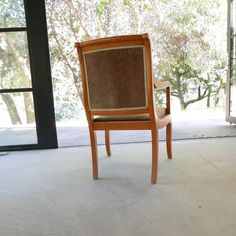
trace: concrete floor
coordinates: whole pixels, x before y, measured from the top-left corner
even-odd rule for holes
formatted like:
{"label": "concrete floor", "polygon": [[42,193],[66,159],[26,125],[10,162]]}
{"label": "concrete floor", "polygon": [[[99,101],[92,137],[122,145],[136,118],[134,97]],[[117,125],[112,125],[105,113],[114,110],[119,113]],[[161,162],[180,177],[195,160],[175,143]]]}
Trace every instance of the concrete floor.
{"label": "concrete floor", "polygon": [[7,236],[94,236],[140,236],[191,236],[222,236],[236,236],[236,144],[236,138],[220,138],[203,140],[179,141],[173,142],[174,160],[167,160],[165,149],[165,143],[161,142],[160,146],[159,175],[158,185],[150,185],[151,144],[146,143],[119,145],[112,145],[112,158],[106,157],[104,146],[99,146],[99,167],[101,179],[94,182],[91,178],[91,160],[89,147],[63,148],[55,150],[11,152],[6,156],[0,156],[0,236]]}

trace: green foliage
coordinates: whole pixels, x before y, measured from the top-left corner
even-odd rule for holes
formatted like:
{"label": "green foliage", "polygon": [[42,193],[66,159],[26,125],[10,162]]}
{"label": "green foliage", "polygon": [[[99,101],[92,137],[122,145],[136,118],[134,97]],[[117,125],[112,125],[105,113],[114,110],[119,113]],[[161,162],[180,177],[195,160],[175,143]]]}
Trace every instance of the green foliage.
{"label": "green foliage", "polygon": [[[216,0],[187,0],[183,1],[177,0],[142,0],[138,1],[128,0],[46,0],[49,39],[56,113],[56,119],[60,120],[78,118],[82,108],[81,102],[82,95],[81,77],[77,57],[73,42],[108,36],[130,34],[149,33],[152,45],[153,63],[154,73],[161,79],[170,81],[172,85],[172,95],[178,98],[184,110],[192,103],[200,101],[210,95],[216,101],[225,78],[226,58],[225,32],[226,10],[224,1]],[[1,34],[0,39],[0,86],[5,88],[9,87],[30,86],[30,78],[26,35],[22,36],[21,32]],[[0,27],[6,27],[25,26],[25,14],[22,0],[2,0],[0,6]],[[156,91],[155,96],[158,104],[163,104],[163,94]],[[232,72],[235,76],[236,67],[234,65]],[[7,43],[9,38],[11,44]]]}
{"label": "green foliage", "polygon": [[0,17],[0,27],[6,27],[4,26],[11,27],[16,27],[25,26],[25,17],[23,1],[21,0],[1,0],[0,9],[1,14]]}
{"label": "green foliage", "polygon": [[155,102],[156,106],[165,106],[165,92],[164,92],[160,90],[156,90],[154,93],[155,98]]}
{"label": "green foliage", "polygon": [[27,44],[27,38],[25,32],[14,32],[12,33],[2,33],[0,37],[0,47],[1,63],[0,61],[1,66],[0,73],[1,77],[0,82],[0,88],[13,88],[26,87],[30,87],[30,72],[28,55]]}
{"label": "green foliage", "polygon": [[[82,41],[101,37],[127,34],[148,33],[150,36],[152,45],[153,63],[154,72],[162,79],[171,81],[173,94],[172,95],[182,99],[182,105],[187,107],[191,101],[198,102],[202,97],[206,97],[209,92],[216,97],[225,75],[225,62],[224,25],[226,21],[225,14],[221,16],[220,9],[224,6],[221,0],[208,0],[204,1],[194,0],[178,1],[180,0],[142,0],[138,1],[130,0],[76,0],[72,1],[68,0],[59,0],[57,1],[47,0],[47,13],[54,88],[54,94],[56,98],[56,110],[58,119],[67,119],[78,116],[79,110],[76,108],[82,98],[82,92],[78,60],[73,46],[75,41]],[[162,94],[156,93],[157,101],[160,105],[163,101]]]}
{"label": "green foliage", "polygon": [[124,6],[126,6],[130,8],[133,6],[132,2],[134,1],[131,0],[124,0],[123,2]]}
{"label": "green foliage", "polygon": [[223,80],[225,76],[224,70],[226,65],[225,60],[225,41],[223,37],[224,33],[220,33],[221,41],[217,42],[216,37],[211,37],[219,31],[219,17],[217,12],[219,5],[219,1],[201,1],[187,0],[189,1],[180,2],[176,5],[176,9],[170,9],[167,15],[169,16],[162,22],[160,40],[161,47],[159,55],[159,63],[158,67],[161,75],[164,80],[169,80],[172,85],[172,95],[177,97],[180,101],[182,109],[186,109],[188,105],[201,100],[212,94],[218,93]]}
{"label": "green foliage", "polygon": [[106,12],[107,12],[107,8],[109,5],[110,3],[111,5],[112,0],[100,0],[99,4],[98,2],[96,9],[97,8],[98,13],[98,17],[100,21],[104,21]]}
{"label": "green foliage", "polygon": [[[172,95],[177,97],[185,108],[193,102],[197,102],[210,94],[213,98],[218,96],[225,74],[226,63],[224,31],[216,34],[219,29],[224,29],[226,20],[225,16],[220,9],[224,6],[223,1],[217,0],[187,0],[183,1],[175,0],[142,0],[138,1],[130,0],[46,0],[49,39],[53,80],[56,114],[57,120],[77,118],[81,110],[82,90],[78,60],[74,46],[74,42],[107,36],[121,35],[126,34],[149,33],[151,39],[154,71],[162,79],[171,81],[172,87]],[[15,47],[14,50],[10,49],[4,37],[0,37],[0,62],[1,86],[8,87],[17,87],[23,85],[29,85],[29,72],[28,52],[25,46],[26,38],[16,33],[8,38]],[[21,0],[2,0],[0,7],[1,14],[0,21],[0,26],[25,26],[24,8]],[[164,103],[162,94],[155,93],[158,104]],[[16,60],[18,57],[21,67]],[[236,71],[234,65],[232,73]]]}

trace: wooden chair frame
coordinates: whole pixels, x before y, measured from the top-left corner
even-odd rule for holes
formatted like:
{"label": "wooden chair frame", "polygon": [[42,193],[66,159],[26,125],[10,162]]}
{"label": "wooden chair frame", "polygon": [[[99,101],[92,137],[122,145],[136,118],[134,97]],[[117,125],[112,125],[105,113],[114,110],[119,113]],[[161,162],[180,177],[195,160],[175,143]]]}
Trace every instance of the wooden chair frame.
{"label": "wooden chair frame", "polygon": [[[84,106],[88,122],[90,137],[92,157],[93,175],[94,180],[98,178],[98,156],[96,134],[96,130],[105,130],[105,140],[107,155],[111,156],[109,130],[150,130],[152,139],[152,157],[151,180],[152,184],[157,183],[158,157],[158,130],[166,126],[166,137],[167,155],[170,160],[172,157],[172,125],[170,113],[171,112],[170,101],[170,86],[169,82],[159,82],[153,75],[152,68],[151,51],[150,42],[147,34],[140,35],[121,36],[105,38],[78,43],[75,43],[79,57],[82,79]],[[142,46],[145,48],[144,53],[145,51],[146,81],[147,103],[147,108],[127,109],[94,110],[90,109],[88,95],[88,87],[86,76],[86,68],[84,54],[88,52],[113,48],[129,47],[132,46]],[[94,118],[96,116],[113,116],[134,115],[138,114],[149,114],[150,119],[143,121],[138,120],[134,121],[112,121],[96,122]],[[165,114],[162,118],[158,117],[155,106],[154,97],[154,89],[165,89],[166,93],[166,103]]]}

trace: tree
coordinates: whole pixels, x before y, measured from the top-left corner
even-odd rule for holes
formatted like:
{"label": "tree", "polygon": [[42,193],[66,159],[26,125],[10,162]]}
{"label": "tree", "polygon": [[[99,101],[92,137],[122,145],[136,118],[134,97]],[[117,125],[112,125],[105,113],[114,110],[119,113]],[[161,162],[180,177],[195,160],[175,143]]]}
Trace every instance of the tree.
{"label": "tree", "polygon": [[[152,45],[154,71],[159,79],[169,80],[172,85],[172,95],[179,99],[182,109],[186,109],[191,104],[206,99],[206,106],[216,105],[225,74],[224,32],[222,31],[216,36],[216,30],[223,29],[224,19],[220,13],[222,7],[223,1],[217,0],[208,0],[204,1],[194,0],[181,1],[177,0],[142,0],[138,1],[130,0],[46,0],[47,15],[50,51],[56,114],[56,120],[76,118],[81,114],[82,106],[82,93],[81,76],[77,57],[74,45],[75,41],[82,41],[102,37],[129,34],[149,33]],[[14,82],[14,86],[29,83],[29,72],[27,68],[27,53],[23,47],[12,47],[16,44],[10,44],[1,36],[0,53],[9,55],[7,60],[2,62],[6,68],[7,63],[11,63],[10,73],[1,72],[8,84]],[[5,0],[0,9],[5,17],[1,22],[24,25],[24,10],[19,0]],[[25,109],[28,118],[33,106],[25,96]],[[19,40],[19,36],[13,36],[14,41]],[[13,105],[8,105],[9,114],[14,113],[9,111]]]}
{"label": "tree", "polygon": [[[69,88],[74,85],[75,90],[70,93],[72,97],[82,100],[82,93],[80,75],[76,53],[73,47],[74,41],[81,41],[101,37],[126,34],[131,34],[148,32],[152,41],[154,72],[162,79],[169,80],[172,85],[172,96],[177,96],[183,110],[193,103],[203,99],[207,99],[207,105],[210,106],[210,98],[217,99],[223,81],[225,67],[224,48],[218,45],[223,45],[223,37],[213,37],[214,31],[226,19],[222,19],[219,11],[222,7],[219,0],[208,0],[203,2],[195,0],[177,1],[179,0],[161,0],[157,1],[145,0],[140,1],[128,0],[115,0],[74,1],[66,0],[55,1],[47,0],[47,8],[49,31],[49,36],[51,48],[51,56],[54,78],[54,87],[58,88],[65,84],[60,75],[60,70],[66,78],[72,78]],[[62,107],[66,104],[69,105],[68,101],[63,99],[59,94],[56,96]],[[69,91],[65,89],[66,98]],[[78,102],[73,105],[78,105]]]}
{"label": "tree", "polygon": [[212,39],[211,35],[216,35],[216,27],[219,21],[217,11],[220,6],[219,2],[210,0],[204,2],[200,1],[189,0],[187,1],[182,1],[177,4],[175,10],[171,9],[161,24],[160,37],[164,38],[160,43],[162,47],[159,57],[160,58],[159,65],[160,72],[163,78],[170,81],[172,85],[172,95],[178,98],[182,109],[186,109],[191,104],[207,98],[207,106],[210,107],[210,97],[213,95],[217,97],[221,88],[225,74],[226,60],[225,48],[221,46],[225,46],[224,41],[221,40],[220,44],[216,45],[216,40]]}

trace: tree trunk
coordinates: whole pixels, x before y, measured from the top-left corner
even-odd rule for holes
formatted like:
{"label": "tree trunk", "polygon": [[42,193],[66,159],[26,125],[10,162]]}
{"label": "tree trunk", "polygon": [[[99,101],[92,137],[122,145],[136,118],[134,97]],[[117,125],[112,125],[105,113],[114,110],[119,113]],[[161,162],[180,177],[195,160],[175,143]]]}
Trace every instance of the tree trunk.
{"label": "tree trunk", "polygon": [[23,93],[24,100],[25,110],[26,114],[27,124],[30,124],[35,122],[34,109],[33,103],[31,98],[31,94],[29,93]]}
{"label": "tree trunk", "polygon": [[184,102],[180,100],[180,104],[181,108],[182,111],[186,110],[187,106]]}
{"label": "tree trunk", "polygon": [[210,108],[211,94],[211,89],[210,87],[208,92],[207,99],[207,108]]}
{"label": "tree trunk", "polygon": [[182,111],[186,109],[186,107],[187,107],[185,102],[184,99],[181,86],[181,82],[180,77],[178,72],[176,73],[177,85],[176,83],[177,87],[177,91],[180,104],[181,108]]}
{"label": "tree trunk", "polygon": [[19,115],[15,104],[13,99],[12,98],[9,94],[1,94],[1,96],[3,100],[7,107],[8,112],[11,119],[11,121],[13,125],[18,124],[22,124],[22,122]]}
{"label": "tree trunk", "polygon": [[[220,84],[216,92],[216,97],[214,105],[215,103],[215,108],[218,104],[220,99],[219,96],[220,91],[223,85],[223,82],[221,78],[220,83]],[[219,75],[218,78],[220,78]]]}

